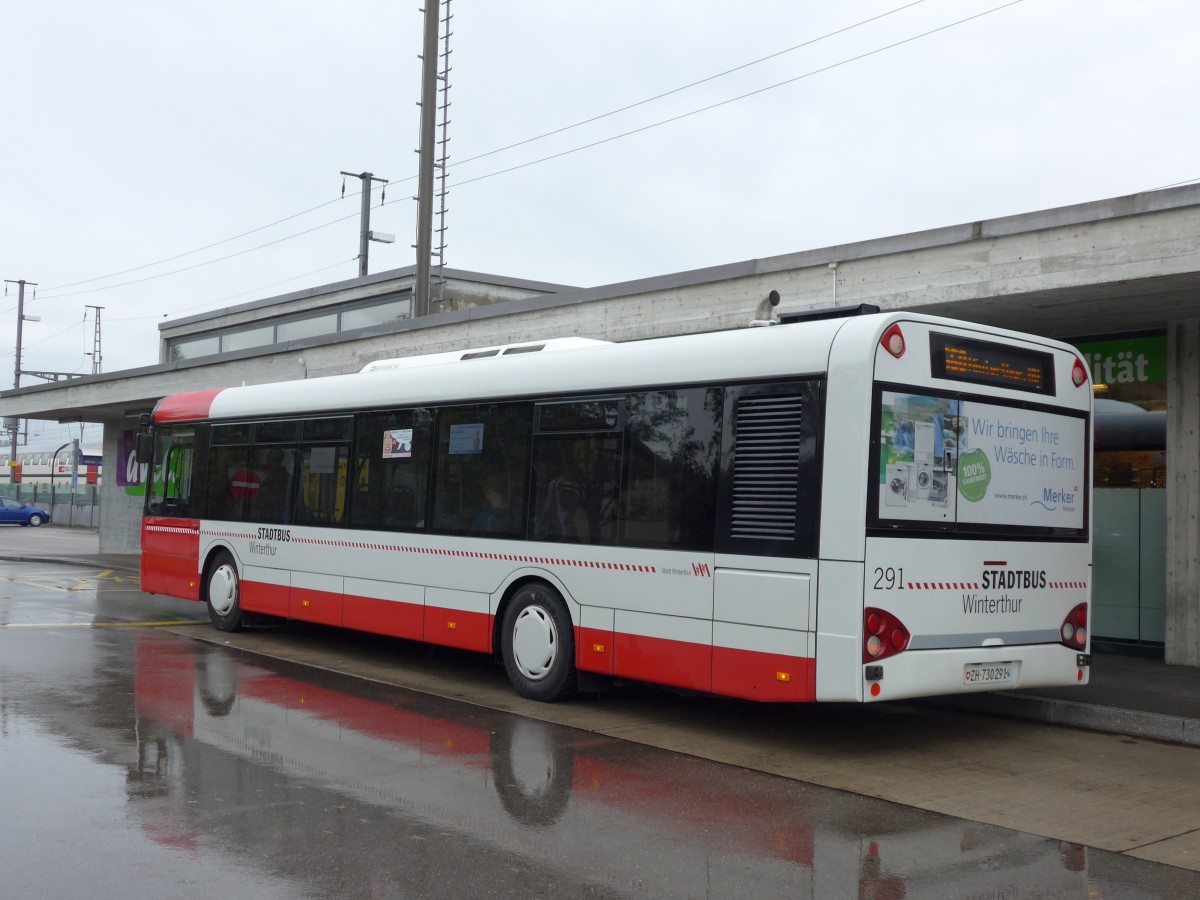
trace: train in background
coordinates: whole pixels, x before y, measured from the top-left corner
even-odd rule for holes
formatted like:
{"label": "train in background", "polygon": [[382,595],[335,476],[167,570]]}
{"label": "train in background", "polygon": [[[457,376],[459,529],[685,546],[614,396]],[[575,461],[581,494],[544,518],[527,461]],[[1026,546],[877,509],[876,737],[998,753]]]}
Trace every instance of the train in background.
{"label": "train in background", "polygon": [[[40,451],[18,452],[16,457],[17,467],[10,466],[11,455],[6,453],[0,457],[0,483],[45,484],[53,483],[67,485],[71,483],[72,467],[70,446],[56,453],[52,451]],[[102,476],[102,456],[100,450],[83,450],[79,455],[75,471],[77,485],[100,485]]]}

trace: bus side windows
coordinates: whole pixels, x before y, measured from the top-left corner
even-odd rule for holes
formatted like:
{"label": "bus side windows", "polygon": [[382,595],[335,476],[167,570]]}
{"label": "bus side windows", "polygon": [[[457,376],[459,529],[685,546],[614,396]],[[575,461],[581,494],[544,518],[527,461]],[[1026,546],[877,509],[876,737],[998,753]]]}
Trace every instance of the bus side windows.
{"label": "bus side windows", "polygon": [[194,426],[159,429],[156,433],[154,453],[154,462],[146,497],[146,509],[149,514],[169,516],[191,516],[192,475],[194,462],[195,436]]}
{"label": "bus side windows", "polygon": [[434,529],[454,533],[512,537],[524,535],[532,405],[527,403],[476,405],[444,409],[439,413],[433,523]]}
{"label": "bus side windows", "polygon": [[539,436],[535,453],[534,538],[543,540],[612,545],[616,543],[618,490],[621,455],[619,436],[607,434],[601,435]]}
{"label": "bus side windows", "polygon": [[206,517],[214,520],[241,521],[245,518],[245,509],[248,487],[248,448],[244,446],[213,446],[209,451]]}
{"label": "bus side windows", "polygon": [[715,542],[717,475],[720,457],[723,392],[720,388],[692,388],[632,394],[627,397],[626,417],[629,445],[622,491],[620,543],[630,546],[711,551]]}
{"label": "bus side windows", "polygon": [[250,516],[251,520],[274,524],[285,524],[293,520],[293,505],[296,495],[296,477],[298,470],[295,459],[296,449],[277,446],[254,447],[252,458],[252,469],[249,474]]}
{"label": "bus side windows", "polygon": [[356,451],[349,487],[352,496],[350,522],[352,527],[397,530],[414,530],[424,528],[431,456],[431,414],[426,408],[359,415],[355,421]]}

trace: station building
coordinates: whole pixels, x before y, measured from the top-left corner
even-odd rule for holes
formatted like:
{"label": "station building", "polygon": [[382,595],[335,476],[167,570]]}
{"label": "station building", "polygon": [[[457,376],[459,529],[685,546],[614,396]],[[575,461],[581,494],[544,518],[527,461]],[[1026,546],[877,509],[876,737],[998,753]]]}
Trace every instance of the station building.
{"label": "station building", "polygon": [[583,288],[447,269],[429,317],[410,316],[414,267],[389,271],[165,322],[159,326],[159,362],[145,367],[0,392],[0,416],[102,423],[104,481],[98,531],[102,552],[137,553],[142,487],[131,454],[138,417],[170,393],[348,373],[376,360],[570,336],[618,341],[746,327],[762,299],[777,290],[780,316],[822,307],[866,304],[935,314],[1059,338],[1077,345],[1097,384],[1094,526],[1093,637],[1163,648],[1167,663],[1200,665],[1200,184],[589,288]]}

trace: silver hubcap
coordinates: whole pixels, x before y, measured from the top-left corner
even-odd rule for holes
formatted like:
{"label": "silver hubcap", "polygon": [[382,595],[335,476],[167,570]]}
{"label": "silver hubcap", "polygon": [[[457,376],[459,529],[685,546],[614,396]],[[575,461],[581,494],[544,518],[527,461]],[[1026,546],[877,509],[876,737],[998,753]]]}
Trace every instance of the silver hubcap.
{"label": "silver hubcap", "polygon": [[513,627],[513,654],[516,667],[525,677],[535,681],[545,678],[553,667],[559,652],[559,640],[556,626],[548,611],[540,606],[528,606],[519,613]]}
{"label": "silver hubcap", "polygon": [[236,573],[230,564],[222,564],[213,570],[209,583],[209,601],[213,609],[221,616],[228,615],[233,609],[237,601],[238,587]]}

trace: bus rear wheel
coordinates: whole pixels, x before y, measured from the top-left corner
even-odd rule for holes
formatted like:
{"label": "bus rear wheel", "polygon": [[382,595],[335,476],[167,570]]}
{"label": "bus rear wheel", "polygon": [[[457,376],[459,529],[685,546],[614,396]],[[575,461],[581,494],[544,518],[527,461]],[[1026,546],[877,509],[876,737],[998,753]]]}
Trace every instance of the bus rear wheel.
{"label": "bus rear wheel", "polygon": [[226,551],[220,551],[215,556],[208,570],[205,581],[205,589],[206,601],[211,622],[219,630],[226,632],[240,631],[245,626],[240,603],[240,580],[233,557]]}
{"label": "bus rear wheel", "polygon": [[574,632],[569,610],[559,593],[543,583],[524,585],[513,597],[504,615],[501,636],[501,650],[507,675],[518,694],[529,699],[548,701],[564,699],[574,694],[577,688],[577,674],[574,663]]}

